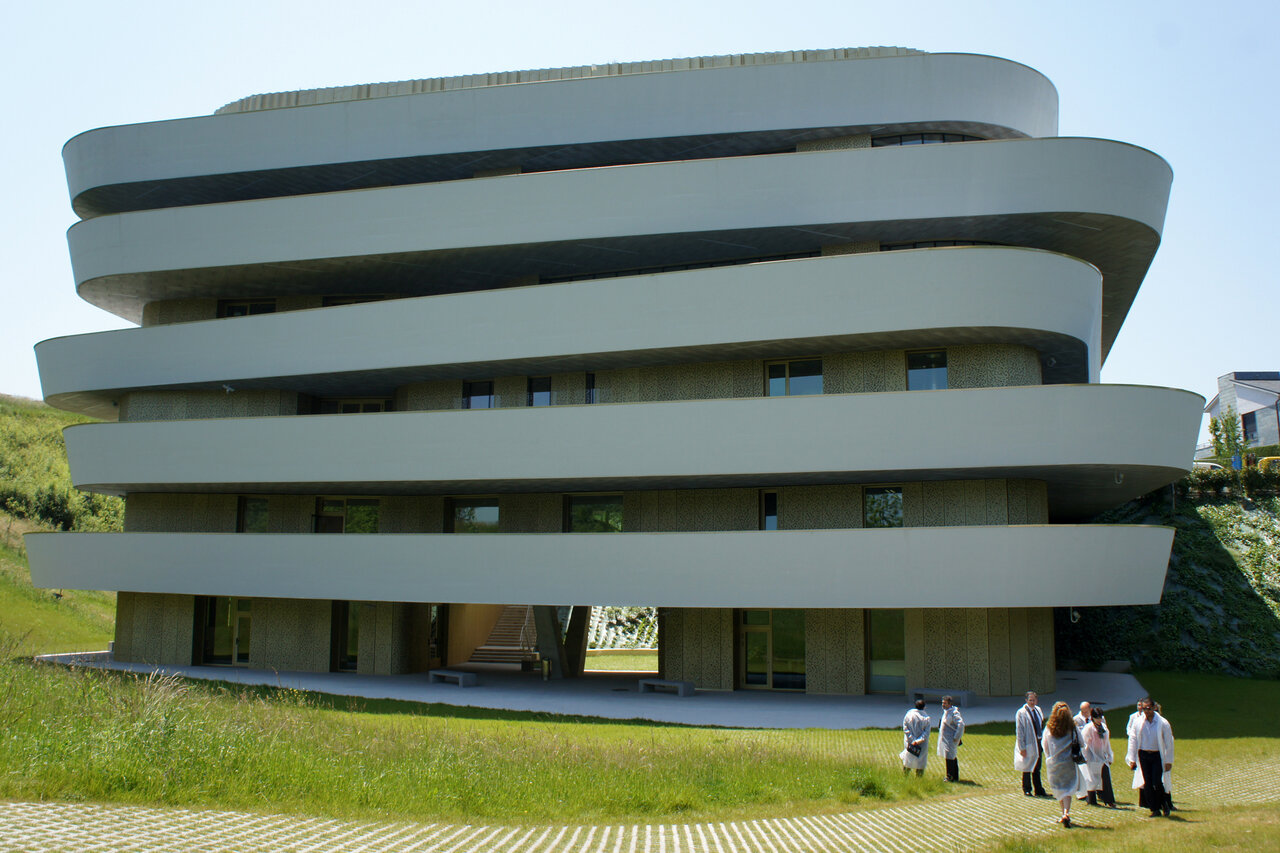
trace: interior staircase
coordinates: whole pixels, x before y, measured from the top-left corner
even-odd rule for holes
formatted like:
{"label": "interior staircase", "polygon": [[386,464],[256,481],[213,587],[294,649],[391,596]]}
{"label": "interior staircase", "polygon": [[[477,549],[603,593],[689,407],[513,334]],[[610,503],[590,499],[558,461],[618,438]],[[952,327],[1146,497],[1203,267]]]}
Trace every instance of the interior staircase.
{"label": "interior staircase", "polygon": [[485,643],[477,648],[468,660],[473,663],[502,663],[519,664],[524,660],[537,658],[536,636],[531,605],[506,605]]}

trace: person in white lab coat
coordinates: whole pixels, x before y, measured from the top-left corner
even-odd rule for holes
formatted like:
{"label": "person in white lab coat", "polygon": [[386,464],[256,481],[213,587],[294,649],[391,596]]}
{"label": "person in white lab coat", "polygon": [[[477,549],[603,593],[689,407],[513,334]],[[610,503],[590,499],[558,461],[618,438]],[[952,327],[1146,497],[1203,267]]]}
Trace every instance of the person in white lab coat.
{"label": "person in white lab coat", "polygon": [[1050,790],[1062,809],[1060,823],[1065,827],[1071,827],[1070,810],[1073,797],[1079,785],[1078,765],[1072,759],[1072,745],[1079,742],[1080,736],[1066,702],[1058,702],[1054,706],[1042,738],[1042,742]]}
{"label": "person in white lab coat", "polygon": [[907,712],[903,720],[904,748],[900,755],[905,773],[915,768],[917,776],[922,776],[927,765],[928,743],[931,730],[931,719],[924,712],[925,702],[922,698],[915,701],[915,707]]}
{"label": "person in white lab coat", "polygon": [[1026,694],[1026,702],[1017,712],[1015,719],[1015,743],[1013,755],[1015,770],[1022,772],[1022,786],[1024,795],[1043,797],[1047,796],[1041,780],[1043,716],[1037,705],[1038,698],[1036,692],[1032,691]]}
{"label": "person in white lab coat", "polygon": [[1084,747],[1083,754],[1087,763],[1083,768],[1089,780],[1086,786],[1088,804],[1097,806],[1099,801],[1112,808],[1116,807],[1108,766],[1113,762],[1113,755],[1108,728],[1101,710],[1097,708],[1091,708],[1090,720],[1081,730]]}
{"label": "person in white lab coat", "polygon": [[1154,703],[1148,697],[1144,702],[1142,719],[1129,739],[1126,762],[1134,774],[1132,787],[1140,790],[1138,806],[1148,808],[1152,817],[1170,815],[1172,771],[1174,756],[1174,744],[1171,726],[1155,709]]}
{"label": "person in white lab coat", "polygon": [[951,695],[943,696],[941,704],[943,711],[940,721],[937,748],[937,755],[945,760],[947,782],[959,782],[957,748],[961,745],[964,729],[964,721]]}

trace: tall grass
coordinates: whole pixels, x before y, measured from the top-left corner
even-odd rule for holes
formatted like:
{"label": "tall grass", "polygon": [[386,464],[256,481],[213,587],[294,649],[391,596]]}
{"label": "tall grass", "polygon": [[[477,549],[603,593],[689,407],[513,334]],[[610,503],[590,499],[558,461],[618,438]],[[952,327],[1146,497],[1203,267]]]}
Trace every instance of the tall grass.
{"label": "tall grass", "polygon": [[40,402],[0,395],[0,510],[12,516],[37,520],[58,529],[95,531],[122,529],[123,501],[117,498],[79,492],[71,486],[61,429],[72,424],[89,422],[93,419],[56,410]]}
{"label": "tall grass", "polygon": [[[349,816],[488,822],[605,821],[740,816],[842,808],[849,803],[929,796],[942,790],[940,779],[905,777],[889,760],[878,766],[854,766],[845,750],[831,748],[827,738],[796,738],[794,734],[661,726],[638,722],[581,721],[544,715],[492,712],[489,719],[451,715],[452,708],[418,705],[418,713],[383,714],[337,710],[323,699],[288,690],[247,691],[156,676],[142,677],[8,661],[0,665],[0,798],[122,801]],[[881,731],[887,758],[901,735]]]}

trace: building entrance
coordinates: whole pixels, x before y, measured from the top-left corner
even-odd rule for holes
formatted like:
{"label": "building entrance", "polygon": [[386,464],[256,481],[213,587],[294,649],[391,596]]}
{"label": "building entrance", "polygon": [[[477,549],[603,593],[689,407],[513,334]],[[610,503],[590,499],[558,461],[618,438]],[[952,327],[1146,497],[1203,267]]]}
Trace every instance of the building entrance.
{"label": "building entrance", "polygon": [[198,599],[201,631],[201,663],[207,665],[249,666],[252,630],[252,599],[232,597],[206,597]]}
{"label": "building entrance", "polygon": [[738,686],[747,689],[804,690],[806,686],[805,665],[805,624],[804,611],[800,609],[779,609],[775,610],[743,610],[739,612],[739,658]]}
{"label": "building entrance", "polygon": [[893,693],[900,694],[905,692],[905,611],[900,609],[875,609],[865,611],[867,629],[866,644],[868,659],[866,688],[868,693]]}

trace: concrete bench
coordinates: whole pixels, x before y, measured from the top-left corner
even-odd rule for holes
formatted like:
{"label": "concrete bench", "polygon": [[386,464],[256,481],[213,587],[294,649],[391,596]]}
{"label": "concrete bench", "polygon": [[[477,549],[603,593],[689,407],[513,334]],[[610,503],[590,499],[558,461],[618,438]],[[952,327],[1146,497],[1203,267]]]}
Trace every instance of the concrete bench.
{"label": "concrete bench", "polygon": [[654,692],[661,690],[672,690],[680,697],[690,696],[694,694],[695,688],[693,682],[652,678],[639,679],[639,693]]}
{"label": "concrete bench", "polygon": [[913,700],[920,699],[938,702],[945,696],[950,695],[957,707],[971,707],[975,701],[974,691],[966,690],[932,688],[914,688],[908,692]]}
{"label": "concrete bench", "polygon": [[462,687],[478,686],[478,677],[475,673],[443,669],[429,670],[428,677],[429,683],[448,682],[453,682]]}

